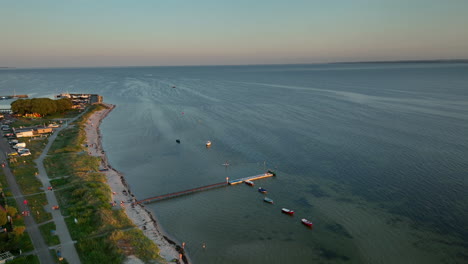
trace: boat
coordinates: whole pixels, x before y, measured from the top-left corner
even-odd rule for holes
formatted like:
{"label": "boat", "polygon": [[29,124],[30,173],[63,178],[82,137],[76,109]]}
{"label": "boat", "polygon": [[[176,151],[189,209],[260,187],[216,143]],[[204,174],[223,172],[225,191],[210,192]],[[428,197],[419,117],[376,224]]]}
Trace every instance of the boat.
{"label": "boat", "polygon": [[302,221],[301,222],[305,225],[309,227],[312,227],[313,225],[314,224],[310,221],[304,218],[300,220]]}
{"label": "boat", "polygon": [[292,210],[284,208],[281,209],[282,213],[284,213],[290,215],[294,215],[295,212]]}
{"label": "boat", "polygon": [[244,183],[250,186],[254,186],[254,182],[249,180],[245,180],[247,181],[244,181]]}
{"label": "boat", "polygon": [[271,199],[267,197],[265,197],[264,199],[264,203],[265,202],[272,204],[275,202]]}
{"label": "boat", "polygon": [[176,139],[176,142],[180,144],[180,139]]}
{"label": "boat", "polygon": [[226,162],[221,165],[228,167],[226,166],[229,166],[230,165],[227,160]]}
{"label": "boat", "polygon": [[261,194],[262,193],[266,194],[267,192],[267,190],[261,187],[259,187],[258,190]]}
{"label": "boat", "polygon": [[206,147],[210,147],[211,145],[211,141],[207,141],[206,143]]}

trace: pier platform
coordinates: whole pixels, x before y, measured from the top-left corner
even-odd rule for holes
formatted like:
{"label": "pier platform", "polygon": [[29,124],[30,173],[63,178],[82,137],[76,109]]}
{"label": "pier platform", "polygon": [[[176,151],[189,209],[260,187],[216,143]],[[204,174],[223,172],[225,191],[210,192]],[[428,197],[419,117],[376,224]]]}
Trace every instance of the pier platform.
{"label": "pier platform", "polygon": [[229,185],[234,185],[242,183],[248,180],[250,181],[254,181],[257,180],[274,176],[274,173],[268,172],[263,174],[247,177],[243,178],[234,180],[228,182]]}
{"label": "pier platform", "polygon": [[163,200],[177,197],[190,194],[197,192],[208,190],[221,187],[235,185],[241,183],[248,180],[251,181],[257,180],[274,176],[276,176],[275,172],[269,171],[265,173],[257,175],[229,181],[228,177],[226,182],[222,182],[204,186],[199,187],[177,192],[171,193],[166,194],[139,200],[134,203],[139,204],[146,204],[155,202]]}

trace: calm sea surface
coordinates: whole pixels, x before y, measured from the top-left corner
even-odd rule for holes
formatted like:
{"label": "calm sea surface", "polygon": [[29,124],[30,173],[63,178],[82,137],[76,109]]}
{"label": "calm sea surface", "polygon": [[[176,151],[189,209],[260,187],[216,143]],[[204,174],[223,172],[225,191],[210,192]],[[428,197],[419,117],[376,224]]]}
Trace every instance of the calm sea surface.
{"label": "calm sea surface", "polygon": [[[196,264],[273,263],[468,263],[468,121],[468,64],[376,64],[359,64],[191,67],[94,68],[66,69],[17,69],[0,71],[0,95],[25,94],[35,97],[50,97],[61,92],[98,93],[117,107],[102,123],[103,143],[112,165],[125,174],[133,192],[140,199],[224,181],[227,176],[233,179],[259,174],[266,168],[276,169],[277,177],[257,181],[254,188],[244,185],[221,188],[151,204],[146,207],[154,212],[164,230],[179,243],[185,242],[190,257]],[[266,188],[275,205],[263,203],[263,195],[255,191],[258,186]],[[312,231],[299,223],[303,217],[316,223]],[[282,206],[297,212],[293,217],[281,214]],[[213,141],[211,149],[204,148],[207,140]],[[12,101],[0,101],[4,106]],[[227,160],[231,166],[222,166]]]}

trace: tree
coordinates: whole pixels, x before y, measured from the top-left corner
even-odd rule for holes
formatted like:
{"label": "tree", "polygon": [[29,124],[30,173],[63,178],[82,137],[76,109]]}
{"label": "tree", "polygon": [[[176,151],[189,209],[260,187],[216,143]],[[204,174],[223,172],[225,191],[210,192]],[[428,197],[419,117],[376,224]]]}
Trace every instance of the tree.
{"label": "tree", "polygon": [[7,216],[7,212],[3,210],[0,209],[0,226],[3,226],[8,222],[7,219],[8,221]]}
{"label": "tree", "polygon": [[66,98],[61,98],[63,99],[56,100],[57,112],[63,112],[67,110],[72,109],[73,104],[71,100],[72,99]]}
{"label": "tree", "polygon": [[14,207],[9,206],[6,208],[8,215],[11,215],[9,216],[14,217],[17,213],[18,212],[16,208]]}
{"label": "tree", "polygon": [[19,236],[23,234],[26,228],[23,226],[15,226],[13,230],[13,233],[17,236]]}
{"label": "tree", "polygon": [[44,116],[58,112],[62,112],[71,109],[73,105],[69,98],[63,98],[58,100],[54,100],[47,98],[34,98],[32,99],[19,99],[11,103],[11,108],[13,112],[22,115],[36,113]]}

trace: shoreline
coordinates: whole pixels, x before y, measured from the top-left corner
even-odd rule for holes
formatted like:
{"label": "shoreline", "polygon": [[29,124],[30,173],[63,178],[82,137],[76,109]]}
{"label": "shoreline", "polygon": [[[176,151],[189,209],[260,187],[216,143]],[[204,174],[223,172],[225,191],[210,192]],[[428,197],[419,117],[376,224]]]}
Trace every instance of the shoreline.
{"label": "shoreline", "polygon": [[[136,198],[132,193],[122,173],[113,168],[109,163],[105,152],[102,146],[102,136],[99,128],[102,121],[115,107],[115,105],[102,103],[108,108],[93,113],[86,122],[85,131],[89,155],[102,158],[99,168],[100,172],[105,174],[108,185],[112,192],[112,199],[114,202],[114,208],[118,210],[124,209],[127,216],[133,223],[147,237],[157,245],[159,249],[159,255],[168,262],[173,263],[174,260],[178,260],[174,263],[181,263],[188,264],[190,263],[185,253],[183,248],[178,245],[162,232],[161,228],[159,228],[154,216],[142,204],[135,204]],[[134,258],[128,258],[123,263],[143,263]]]}

